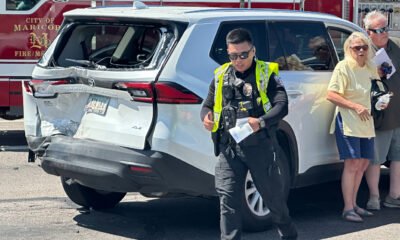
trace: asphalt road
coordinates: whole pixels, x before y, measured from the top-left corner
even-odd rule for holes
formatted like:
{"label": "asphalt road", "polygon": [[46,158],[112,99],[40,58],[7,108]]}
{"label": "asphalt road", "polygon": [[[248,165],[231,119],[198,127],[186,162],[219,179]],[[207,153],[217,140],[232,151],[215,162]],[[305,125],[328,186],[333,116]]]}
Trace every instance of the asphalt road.
{"label": "asphalt road", "polygon": [[[103,239],[172,240],[218,240],[219,231],[218,220],[218,202],[214,199],[193,198],[189,197],[174,199],[158,199],[146,198],[136,194],[129,194],[116,208],[105,211],[79,211],[79,207],[70,201],[63,192],[59,178],[46,174],[40,167],[40,162],[32,163],[27,163],[27,151],[19,145],[24,141],[19,139],[22,130],[19,123],[11,123],[0,120],[0,141],[8,144],[0,153],[0,240],[5,239],[62,239]],[[289,199],[291,214],[299,230],[300,240],[324,239],[345,240],[378,240],[400,240],[400,209],[390,209],[384,208],[361,224],[344,222],[340,217],[342,202],[339,182],[330,183],[301,189],[292,190]],[[279,239],[275,229],[259,233],[244,233],[243,240]],[[364,206],[367,199],[366,184],[362,184],[359,205]],[[386,175],[382,181],[382,186],[387,186],[388,180]],[[387,191],[387,187],[383,187],[383,196]],[[13,146],[20,146],[19,148],[9,148]]]}

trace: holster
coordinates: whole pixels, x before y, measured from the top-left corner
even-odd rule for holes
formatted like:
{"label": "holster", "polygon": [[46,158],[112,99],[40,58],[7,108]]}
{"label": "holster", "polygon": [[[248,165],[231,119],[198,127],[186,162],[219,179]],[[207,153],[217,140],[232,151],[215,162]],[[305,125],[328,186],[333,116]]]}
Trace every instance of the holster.
{"label": "holster", "polygon": [[215,131],[217,132],[212,132],[211,135],[212,140],[214,144],[214,155],[218,157],[220,153],[220,130]]}

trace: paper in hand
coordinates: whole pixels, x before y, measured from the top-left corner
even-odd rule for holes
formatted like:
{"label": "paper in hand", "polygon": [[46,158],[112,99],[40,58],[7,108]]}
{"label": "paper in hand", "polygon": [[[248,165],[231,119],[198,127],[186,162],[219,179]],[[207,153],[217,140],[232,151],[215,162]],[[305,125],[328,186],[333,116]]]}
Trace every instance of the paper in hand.
{"label": "paper in hand", "polygon": [[375,55],[372,59],[373,62],[379,67],[383,64],[381,63],[387,62],[392,68],[392,69],[391,73],[386,76],[387,80],[388,79],[396,72],[396,70],[392,62],[384,48],[382,48],[378,50]]}
{"label": "paper in hand", "polygon": [[229,132],[236,142],[236,143],[240,143],[240,142],[254,132],[253,131],[253,130],[248,122],[248,118],[244,118],[240,119],[237,119],[237,121],[236,126],[230,129],[229,128]]}

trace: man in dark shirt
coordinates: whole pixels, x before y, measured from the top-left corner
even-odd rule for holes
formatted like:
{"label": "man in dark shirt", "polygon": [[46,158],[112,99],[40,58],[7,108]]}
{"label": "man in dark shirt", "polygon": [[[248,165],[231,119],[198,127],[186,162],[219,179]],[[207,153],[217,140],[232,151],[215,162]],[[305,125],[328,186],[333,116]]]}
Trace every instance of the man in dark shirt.
{"label": "man in dark shirt", "polygon": [[[282,239],[297,239],[297,232],[291,220],[286,203],[286,194],[282,172],[277,163],[278,159],[277,149],[279,148],[275,134],[278,122],[288,113],[288,102],[286,92],[278,76],[278,65],[274,63],[266,63],[255,58],[256,49],[253,45],[251,35],[247,30],[239,28],[229,32],[226,38],[228,55],[231,62],[223,65],[215,70],[215,76],[209,88],[209,92],[201,111],[201,119],[206,129],[212,132],[216,153],[219,157],[215,172],[215,179],[216,189],[220,199],[221,217],[220,225],[221,229],[221,240],[241,239],[241,206],[244,201],[244,187],[246,172],[250,170],[254,183],[271,212],[273,221],[279,232]],[[228,130],[236,126],[239,119],[247,123],[251,128],[253,132],[241,141],[237,143]]]}
{"label": "man in dark shirt", "polygon": [[380,165],[389,159],[390,163],[390,188],[389,193],[382,204],[387,207],[400,208],[400,62],[399,58],[400,54],[400,38],[389,37],[388,28],[388,18],[379,11],[372,11],[365,16],[364,21],[366,30],[376,49],[384,48],[397,71],[390,78],[382,80],[387,84],[390,91],[394,93],[388,106],[383,112],[384,116],[379,128],[376,129],[375,148],[375,158],[369,166],[366,172],[366,178],[370,193],[370,197],[367,203],[367,209],[374,210],[380,210],[380,204],[379,184],[380,172]]}

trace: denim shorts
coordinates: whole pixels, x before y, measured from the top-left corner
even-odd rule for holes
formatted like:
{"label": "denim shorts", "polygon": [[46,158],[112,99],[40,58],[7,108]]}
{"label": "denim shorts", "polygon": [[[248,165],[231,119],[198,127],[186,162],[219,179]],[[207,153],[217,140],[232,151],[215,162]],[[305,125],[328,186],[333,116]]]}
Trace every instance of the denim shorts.
{"label": "denim shorts", "polygon": [[341,160],[352,159],[357,159],[361,158],[370,159],[370,160],[374,159],[374,138],[364,138],[349,136],[345,136],[343,133],[343,125],[341,117],[339,113],[336,118],[335,125],[335,131],[336,143],[338,148],[339,154]]}
{"label": "denim shorts", "polygon": [[395,128],[397,129],[381,131],[377,130],[376,133],[375,156],[374,160],[371,163],[375,165],[381,164],[385,162],[386,160],[393,161],[400,161],[400,128]]}

